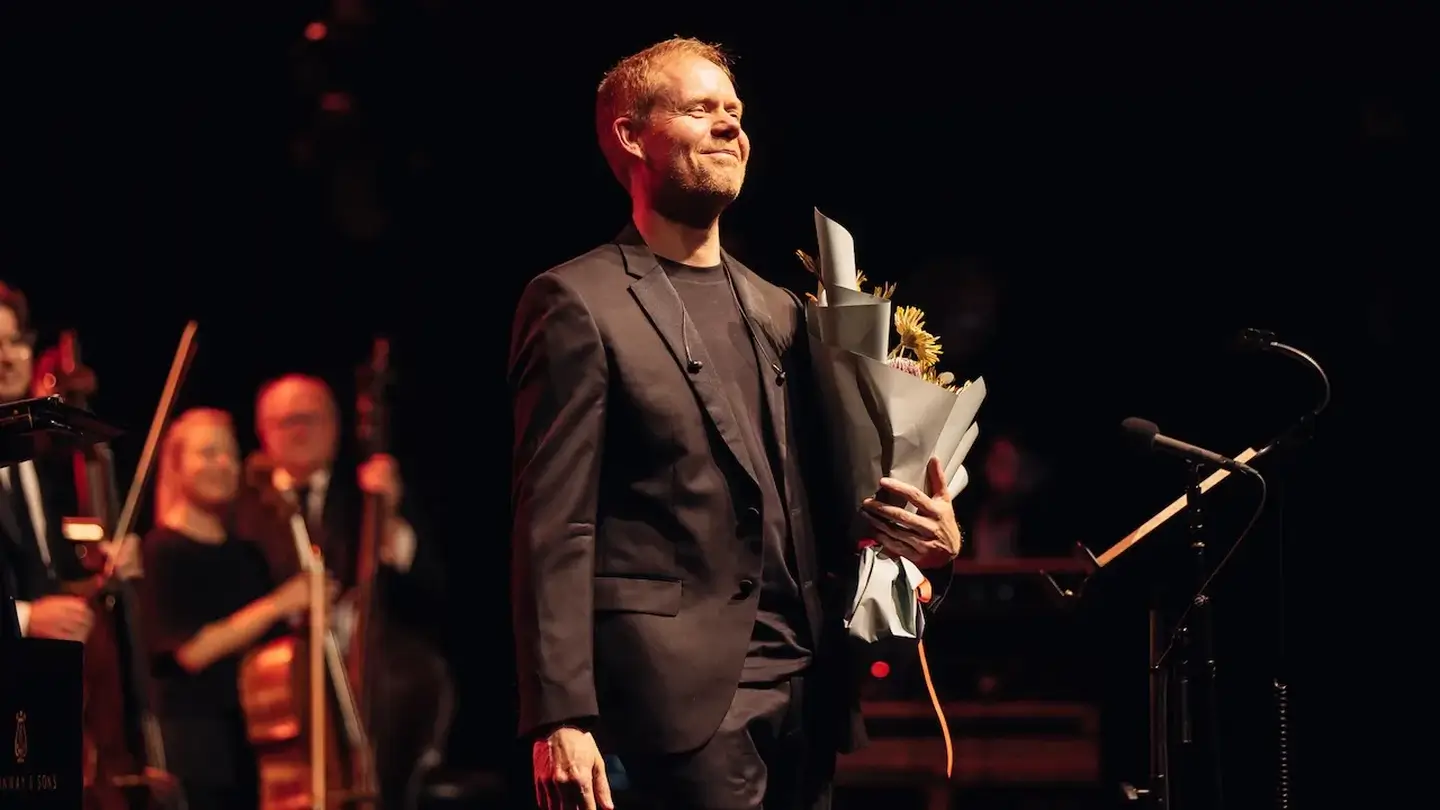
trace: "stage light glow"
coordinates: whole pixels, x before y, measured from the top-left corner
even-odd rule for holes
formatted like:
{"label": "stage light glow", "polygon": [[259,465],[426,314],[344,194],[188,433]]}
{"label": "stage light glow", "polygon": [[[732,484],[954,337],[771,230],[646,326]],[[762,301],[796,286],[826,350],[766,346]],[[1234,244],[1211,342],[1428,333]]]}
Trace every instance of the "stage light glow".
{"label": "stage light glow", "polygon": [[870,668],[871,676],[877,679],[882,679],[887,677],[890,672],[890,665],[884,661],[875,661]]}
{"label": "stage light glow", "polygon": [[304,34],[306,39],[313,42],[317,42],[325,38],[328,32],[327,26],[322,22],[316,21],[308,24],[305,29]]}

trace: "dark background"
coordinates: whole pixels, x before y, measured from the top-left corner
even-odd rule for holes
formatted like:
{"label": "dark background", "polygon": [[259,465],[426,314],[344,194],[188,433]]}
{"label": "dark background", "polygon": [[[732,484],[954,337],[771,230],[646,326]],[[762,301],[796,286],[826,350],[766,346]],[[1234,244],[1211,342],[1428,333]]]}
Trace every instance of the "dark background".
{"label": "dark background", "polygon": [[[593,143],[593,88],[616,59],[675,32],[721,42],[732,49],[754,150],[746,191],[725,220],[727,246],[756,271],[799,290],[811,288],[792,251],[814,249],[812,206],[849,227],[871,277],[900,283],[896,301],[924,306],[957,374],[987,378],[982,429],[1015,438],[1048,470],[1047,485],[1026,506],[1025,554],[1066,553],[1077,540],[1101,551],[1182,491],[1182,463],[1127,453],[1116,425],[1129,414],[1154,419],[1165,432],[1227,454],[1267,441],[1314,403],[1314,377],[1282,358],[1229,352],[1238,327],[1266,327],[1320,359],[1337,392],[1314,441],[1271,484],[1271,509],[1233,565],[1235,660],[1254,684],[1283,669],[1293,686],[1300,791],[1336,793],[1339,774],[1365,791],[1388,785],[1389,737],[1375,735],[1394,703],[1420,699],[1392,652],[1404,645],[1405,586],[1380,584],[1395,554],[1421,553],[1381,499],[1409,474],[1359,463],[1383,451],[1372,438],[1401,396],[1401,313],[1433,269],[1434,111],[1436,68],[1419,14],[1187,16],[1172,13],[848,12],[845,5],[736,4],[692,13],[515,8],[435,1],[371,4],[375,23],[307,42],[305,23],[332,18],[328,3],[216,4],[208,10],[120,11],[72,3],[4,12],[0,25],[6,92],[1,277],[28,292],[43,341],[76,327],[103,386],[92,407],[134,431],[117,449],[133,464],[185,320],[199,319],[201,344],[181,405],[220,405],[249,425],[258,382],[295,368],[327,374],[346,400],[373,333],[393,336],[400,370],[395,441],[409,489],[427,508],[457,582],[445,621],[463,694],[451,759],[460,766],[499,767],[512,752],[513,691],[506,612],[509,428],[503,374],[512,305],[527,278],[610,237],[624,225],[628,207]],[[1082,622],[1106,716],[1110,771],[1139,777],[1142,646],[1134,607],[1107,596]],[[1229,483],[1214,499],[1218,534],[1232,538],[1254,505],[1253,493]],[[1284,480],[1285,588],[1277,583],[1278,495]],[[346,93],[350,113],[324,112],[326,93]],[[1289,605],[1283,657],[1273,627],[1281,605]],[[962,523],[983,497],[983,486],[960,499]]]}

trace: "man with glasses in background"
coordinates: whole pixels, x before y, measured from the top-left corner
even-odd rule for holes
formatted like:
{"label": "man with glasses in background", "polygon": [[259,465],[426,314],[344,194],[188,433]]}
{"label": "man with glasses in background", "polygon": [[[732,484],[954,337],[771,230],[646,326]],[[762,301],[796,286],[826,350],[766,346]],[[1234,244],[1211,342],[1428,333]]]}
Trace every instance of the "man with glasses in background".
{"label": "man with glasses in background", "polygon": [[[60,582],[83,577],[74,554],[60,532],[65,497],[73,498],[73,489],[67,491],[61,476],[47,474],[45,460],[40,458],[0,468],[0,569],[1,585],[13,601],[20,634],[27,636],[85,642],[95,619],[84,599],[60,592]],[[28,303],[24,293],[0,281],[0,402],[12,402],[32,396],[35,336],[30,327]],[[0,621],[11,621],[7,614]]]}

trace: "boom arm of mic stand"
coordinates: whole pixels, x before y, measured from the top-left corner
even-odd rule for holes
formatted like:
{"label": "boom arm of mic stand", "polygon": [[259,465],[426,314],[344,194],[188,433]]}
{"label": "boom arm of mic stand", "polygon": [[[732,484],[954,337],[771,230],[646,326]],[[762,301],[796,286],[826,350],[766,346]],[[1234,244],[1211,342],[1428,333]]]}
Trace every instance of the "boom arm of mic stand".
{"label": "boom arm of mic stand", "polygon": [[[1096,568],[1104,568],[1140,541],[1185,509],[1188,503],[1188,496],[1182,495],[1097,557],[1083,545],[1080,546],[1091,558]],[[1200,483],[1199,490],[1203,494],[1233,474],[1221,468],[1207,477]],[[1275,444],[1275,442],[1260,451],[1249,447],[1233,458],[1239,463],[1245,464],[1267,453]]]}
{"label": "boom arm of mic stand", "polygon": [[[1321,380],[1323,391],[1319,404],[1278,437],[1260,449],[1247,448],[1233,458],[1236,462],[1246,464],[1269,455],[1275,450],[1306,441],[1314,429],[1316,418],[1329,406],[1331,391],[1328,377],[1318,362],[1305,352],[1277,342],[1273,344],[1289,356],[1301,361],[1313,369]],[[1188,497],[1182,495],[1129,534],[1097,556],[1082,542],[1076,543],[1093,567],[1092,572],[1105,567],[1183,510],[1188,505]],[[1045,571],[1040,572],[1062,598],[1077,598],[1085,585],[1084,581],[1075,589],[1064,587]],[[1216,471],[1202,481],[1199,486],[1202,495],[1233,474],[1223,469]]]}

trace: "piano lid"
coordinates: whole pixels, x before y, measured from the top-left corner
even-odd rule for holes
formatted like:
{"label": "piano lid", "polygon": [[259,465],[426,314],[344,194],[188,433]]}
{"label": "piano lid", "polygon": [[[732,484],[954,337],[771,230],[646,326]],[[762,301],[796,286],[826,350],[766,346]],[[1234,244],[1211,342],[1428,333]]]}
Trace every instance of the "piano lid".
{"label": "piano lid", "polygon": [[83,447],[111,440],[123,434],[123,431],[101,421],[88,411],[66,404],[59,395],[41,398],[21,400],[0,404],[0,466],[7,466],[31,459],[47,451],[73,451]]}

